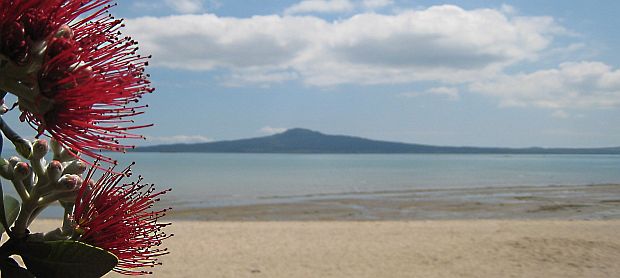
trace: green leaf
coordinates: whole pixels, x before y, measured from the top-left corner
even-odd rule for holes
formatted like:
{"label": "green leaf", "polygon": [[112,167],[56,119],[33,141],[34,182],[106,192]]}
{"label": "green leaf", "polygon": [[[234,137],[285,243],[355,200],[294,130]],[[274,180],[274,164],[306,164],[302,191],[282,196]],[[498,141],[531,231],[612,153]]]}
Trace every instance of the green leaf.
{"label": "green leaf", "polygon": [[115,267],[118,262],[118,258],[113,254],[100,248],[76,241],[64,240],[66,241],[48,241],[26,242],[19,247],[18,254],[21,255],[29,271],[38,277],[86,278],[97,278],[103,276]]}
{"label": "green leaf", "polygon": [[3,278],[34,278],[36,277],[27,270],[19,266],[15,260],[11,258],[7,258],[0,262],[0,266],[1,276]]}
{"label": "green leaf", "polygon": [[[16,199],[11,196],[7,195],[4,195],[3,199],[4,205],[5,216],[9,227],[13,224],[16,219],[17,218],[20,211],[20,202]],[[0,226],[0,234],[4,232],[5,231],[4,227]]]}

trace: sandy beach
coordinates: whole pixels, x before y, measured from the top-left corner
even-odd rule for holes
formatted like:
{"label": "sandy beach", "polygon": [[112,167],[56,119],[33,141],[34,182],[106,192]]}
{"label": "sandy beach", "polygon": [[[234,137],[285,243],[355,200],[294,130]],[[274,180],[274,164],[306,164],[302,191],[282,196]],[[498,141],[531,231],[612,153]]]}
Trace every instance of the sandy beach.
{"label": "sandy beach", "polygon": [[[153,269],[156,277],[620,277],[620,185],[597,185],[593,186],[566,186],[469,189],[379,193],[309,199],[299,202],[178,210],[168,218],[173,224],[167,231],[175,234],[166,244],[172,254],[162,258],[164,266]],[[49,231],[61,223],[59,219],[36,220],[31,228],[33,232]],[[105,277],[123,277],[114,273]]]}
{"label": "sandy beach", "polygon": [[[231,222],[175,221],[170,229],[175,235],[167,244],[173,254],[163,257],[164,266],[154,269],[156,277],[620,277],[620,237],[620,220],[601,221],[499,220],[462,220],[442,221],[313,221],[297,222],[281,221]],[[58,220],[35,221],[33,231],[50,229]],[[124,277],[120,275],[111,274],[105,277]]]}

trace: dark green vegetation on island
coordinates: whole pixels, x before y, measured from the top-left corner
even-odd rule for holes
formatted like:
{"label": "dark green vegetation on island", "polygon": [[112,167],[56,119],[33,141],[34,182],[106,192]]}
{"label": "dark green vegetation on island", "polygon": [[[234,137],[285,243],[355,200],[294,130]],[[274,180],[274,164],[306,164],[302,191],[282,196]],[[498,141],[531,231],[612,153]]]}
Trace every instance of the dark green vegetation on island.
{"label": "dark green vegetation on island", "polygon": [[269,136],[247,139],[189,144],[176,144],[139,147],[132,151],[141,152],[185,152],[208,153],[321,153],[344,154],[387,154],[410,153],[447,154],[620,154],[620,147],[600,148],[496,148],[474,147],[452,147],[380,141],[350,136],[336,135],[329,135],[307,129],[295,128],[282,133]]}

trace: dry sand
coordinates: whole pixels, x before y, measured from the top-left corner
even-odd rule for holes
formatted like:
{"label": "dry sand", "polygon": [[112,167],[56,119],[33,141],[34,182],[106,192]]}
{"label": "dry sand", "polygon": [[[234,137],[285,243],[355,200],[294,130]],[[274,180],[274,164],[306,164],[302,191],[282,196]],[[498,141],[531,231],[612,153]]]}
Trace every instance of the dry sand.
{"label": "dry sand", "polygon": [[[264,222],[231,222],[175,221],[169,231],[176,234],[167,244],[172,254],[163,258],[164,266],[153,269],[156,277],[620,277],[620,220],[594,221],[512,220],[441,220],[437,221],[387,221],[365,222],[348,221]],[[38,219],[30,229],[34,231],[50,230],[58,221]],[[123,277],[112,274],[105,277]]]}

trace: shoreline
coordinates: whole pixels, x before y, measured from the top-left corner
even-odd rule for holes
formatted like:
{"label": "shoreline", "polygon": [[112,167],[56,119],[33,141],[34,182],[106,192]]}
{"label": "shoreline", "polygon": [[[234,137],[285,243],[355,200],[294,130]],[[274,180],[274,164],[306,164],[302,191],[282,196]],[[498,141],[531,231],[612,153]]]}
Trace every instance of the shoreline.
{"label": "shoreline", "polygon": [[[591,185],[566,185],[459,188],[419,189],[391,191],[333,193],[267,197],[261,198],[259,203],[200,207],[171,203],[164,204],[173,208],[165,218],[171,220],[228,221],[399,221],[422,220],[467,220],[484,219],[507,220],[620,220],[620,184],[593,184]],[[57,219],[62,213],[62,207],[53,205],[47,208],[40,216],[44,219]]]}
{"label": "shoreline", "polygon": [[424,220],[496,219],[554,219],[577,220],[601,220],[620,219],[620,184],[600,184],[596,185],[552,185],[548,186],[461,188],[441,189],[431,189],[331,194],[319,194],[263,198],[265,203],[241,205],[173,209],[167,217],[176,220],[256,221],[314,221],[327,220],[331,221]]}

